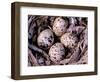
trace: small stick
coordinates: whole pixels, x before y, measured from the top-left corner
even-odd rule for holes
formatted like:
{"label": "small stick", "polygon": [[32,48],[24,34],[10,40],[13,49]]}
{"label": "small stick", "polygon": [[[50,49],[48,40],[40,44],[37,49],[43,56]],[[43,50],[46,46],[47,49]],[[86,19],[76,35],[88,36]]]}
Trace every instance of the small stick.
{"label": "small stick", "polygon": [[79,47],[80,45],[79,43],[75,50],[73,54],[72,54],[70,58],[65,59],[60,62],[62,64],[70,64],[74,63],[78,61],[80,57],[80,53],[81,51]]}
{"label": "small stick", "polygon": [[29,44],[28,47],[35,51],[39,52],[39,53],[43,54],[43,58],[44,56],[47,60],[46,63],[47,65],[50,64],[50,60],[48,54],[46,52],[39,48],[33,45]]}
{"label": "small stick", "polygon": [[39,65],[36,59],[32,53],[31,50],[28,50],[29,61],[32,66],[35,65],[35,66]]}
{"label": "small stick", "polygon": [[69,62],[67,63],[70,64],[76,62],[77,62],[80,56],[80,52],[81,52],[78,44],[78,47],[74,50],[76,50],[72,55],[70,58]]}
{"label": "small stick", "polygon": [[51,28],[48,24],[48,28],[53,31],[52,28],[52,26]]}
{"label": "small stick", "polygon": [[87,49],[84,53],[84,54],[77,63],[78,64],[87,64],[88,60],[87,56],[88,58],[87,52],[88,54]]}
{"label": "small stick", "polygon": [[28,28],[29,26],[30,25],[32,21],[35,17],[31,16],[28,20]]}

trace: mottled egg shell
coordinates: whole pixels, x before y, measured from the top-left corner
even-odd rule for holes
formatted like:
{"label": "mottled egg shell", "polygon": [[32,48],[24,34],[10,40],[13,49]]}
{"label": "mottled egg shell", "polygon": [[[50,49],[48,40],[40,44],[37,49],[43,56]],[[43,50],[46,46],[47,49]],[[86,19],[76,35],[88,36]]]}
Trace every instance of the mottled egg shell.
{"label": "mottled egg shell", "polygon": [[53,30],[56,36],[60,36],[65,33],[67,29],[66,28],[68,25],[68,21],[65,21],[63,18],[59,17],[55,19],[53,26]]}
{"label": "mottled egg shell", "polygon": [[61,43],[64,44],[65,47],[72,48],[76,46],[78,38],[77,40],[77,37],[72,34],[68,33],[66,33],[62,35],[60,39]]}
{"label": "mottled egg shell", "polygon": [[64,47],[62,43],[56,43],[50,48],[49,53],[50,58],[53,63],[57,64],[62,60],[64,55],[65,55],[65,51]]}
{"label": "mottled egg shell", "polygon": [[37,40],[38,46],[43,48],[46,49],[48,49],[51,45],[52,47],[52,45],[54,41],[54,37],[53,32],[49,29],[45,29],[47,30],[42,31],[38,37]]}

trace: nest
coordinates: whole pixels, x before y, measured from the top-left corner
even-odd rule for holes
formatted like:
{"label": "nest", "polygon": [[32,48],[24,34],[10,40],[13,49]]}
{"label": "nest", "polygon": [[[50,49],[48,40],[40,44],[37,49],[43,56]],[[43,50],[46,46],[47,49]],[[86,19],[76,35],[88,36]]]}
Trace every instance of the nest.
{"label": "nest", "polygon": [[[37,43],[37,38],[42,31],[46,29],[48,29],[52,30],[52,31],[54,35],[54,40],[53,44],[57,43],[58,42],[62,43],[61,42],[60,40],[61,36],[60,37],[55,35],[55,33],[53,31],[53,26],[55,19],[59,16],[42,16],[28,15],[28,66],[45,66],[56,65],[52,60],[51,62],[50,57],[48,53],[50,48],[47,49],[39,47]],[[88,62],[88,53],[87,55],[88,49],[88,34],[87,29],[88,31],[87,25],[88,21],[86,20],[89,20],[85,17],[60,17],[62,18],[66,21],[67,21],[68,24],[66,28],[67,29],[65,33],[68,33],[76,37],[77,39],[77,41],[73,41],[75,45],[74,47],[69,47],[65,46],[64,49],[65,47],[65,56],[63,58],[57,65],[67,65],[74,64],[72,65],[77,64],[87,64]],[[72,46],[71,42],[69,46]]]}

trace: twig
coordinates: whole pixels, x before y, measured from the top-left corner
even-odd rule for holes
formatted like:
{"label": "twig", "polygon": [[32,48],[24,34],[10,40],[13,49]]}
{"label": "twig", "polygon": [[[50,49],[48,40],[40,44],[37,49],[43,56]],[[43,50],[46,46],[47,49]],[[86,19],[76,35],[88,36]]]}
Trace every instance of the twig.
{"label": "twig", "polygon": [[48,54],[46,52],[39,48],[33,45],[29,44],[28,47],[35,51],[39,52],[39,53],[43,54],[43,58],[44,57],[47,59],[46,64],[49,65],[50,64],[50,60]]}
{"label": "twig", "polygon": [[60,62],[60,64],[71,64],[77,62],[79,60],[83,53],[85,53],[86,49],[87,48],[82,49],[82,50],[81,52],[80,45],[82,44],[79,43],[74,52],[71,56],[70,58],[65,59]]}
{"label": "twig", "polygon": [[35,66],[39,65],[36,59],[32,53],[31,50],[28,50],[28,55],[29,61],[32,66],[35,65]]}
{"label": "twig", "polygon": [[87,55],[88,57],[87,52],[88,52],[87,49],[84,53],[84,54],[77,63],[78,64],[87,64],[88,60],[88,59]]}

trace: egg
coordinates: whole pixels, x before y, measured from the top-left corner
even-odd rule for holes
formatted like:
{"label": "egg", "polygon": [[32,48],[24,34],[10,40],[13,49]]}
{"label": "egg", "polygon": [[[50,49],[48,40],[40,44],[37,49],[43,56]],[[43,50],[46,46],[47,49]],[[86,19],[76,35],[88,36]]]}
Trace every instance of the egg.
{"label": "egg", "polygon": [[74,48],[76,46],[78,39],[76,36],[70,33],[65,33],[65,34],[61,36],[60,40],[63,45],[64,43],[64,46],[70,48]]}
{"label": "egg", "polygon": [[66,21],[62,18],[61,17],[57,17],[54,22],[53,26],[53,30],[56,36],[60,36],[66,32],[67,28],[66,28],[68,25],[68,21]]}
{"label": "egg", "polygon": [[63,58],[64,54],[65,56],[65,51],[64,47],[62,43],[56,43],[52,46],[51,47],[49,51],[49,55],[51,60],[54,64],[59,64],[59,63]]}
{"label": "egg", "polygon": [[54,37],[53,32],[49,29],[45,29],[47,30],[43,30],[39,35],[37,39],[37,43],[39,47],[46,49],[48,49],[51,45],[52,47],[52,45],[54,41]]}

